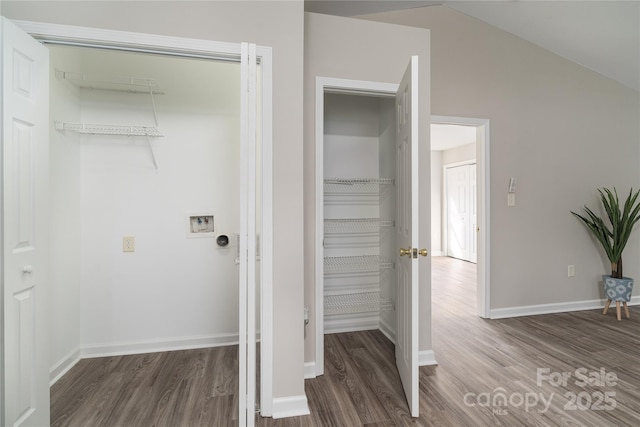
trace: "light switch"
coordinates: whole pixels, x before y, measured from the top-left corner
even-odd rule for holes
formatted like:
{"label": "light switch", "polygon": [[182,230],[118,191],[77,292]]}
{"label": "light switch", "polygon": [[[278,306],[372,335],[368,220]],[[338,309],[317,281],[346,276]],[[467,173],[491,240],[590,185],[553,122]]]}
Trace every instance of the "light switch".
{"label": "light switch", "polygon": [[575,266],[573,265],[568,265],[568,277],[574,277],[575,275]]}
{"label": "light switch", "polygon": [[135,237],[131,236],[127,236],[123,237],[123,249],[122,247],[123,252],[135,252]]}
{"label": "light switch", "polygon": [[515,193],[508,193],[508,199],[507,203],[508,207],[514,207],[516,204],[516,198]]}

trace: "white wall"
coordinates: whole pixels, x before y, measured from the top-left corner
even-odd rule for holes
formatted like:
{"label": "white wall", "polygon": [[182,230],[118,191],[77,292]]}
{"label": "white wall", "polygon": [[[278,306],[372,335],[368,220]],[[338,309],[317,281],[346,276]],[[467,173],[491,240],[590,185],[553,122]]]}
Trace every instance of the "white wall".
{"label": "white wall", "polygon": [[[102,50],[84,54],[83,71],[90,74],[98,72],[157,78],[165,94],[155,96],[160,131],[166,136],[152,141],[159,169],[155,170],[145,139],[88,135],[82,137],[81,205],[82,227],[82,298],[81,302],[82,346],[87,354],[116,353],[235,342],[237,338],[238,267],[234,264],[235,249],[218,249],[214,238],[186,238],[186,213],[191,212],[213,213],[215,230],[231,234],[238,232],[239,200],[239,65],[144,55],[134,55]],[[96,90],[81,90],[82,122],[90,123],[154,125],[149,95]],[[135,253],[122,253],[122,236],[135,236]]]}
{"label": "white wall", "polygon": [[348,96],[336,94],[327,94],[325,98],[325,124],[324,147],[325,158],[324,167],[324,176],[328,178],[332,177],[349,178],[379,177],[379,106],[376,98],[360,96]]}
{"label": "white wall", "polygon": [[[50,136],[50,174],[49,181],[51,193],[50,200],[51,211],[49,220],[50,228],[50,297],[49,314],[50,361],[52,380],[78,358],[80,347],[80,323],[81,248],[80,225],[82,216],[80,206],[80,166],[81,148],[79,135],[68,135],[52,130]],[[76,121],[80,119],[79,91],[68,87],[54,75],[56,68],[62,68],[65,64],[74,66],[78,61],[77,56],[70,49],[51,49],[50,58],[51,69],[50,88],[50,113],[53,119]]]}
{"label": "white wall", "polygon": [[[317,76],[392,83],[399,83],[412,55],[420,55],[420,116],[425,119],[419,125],[421,151],[419,155],[421,192],[420,240],[425,246],[430,240],[430,201],[427,197],[430,185],[429,162],[429,81],[429,32],[421,29],[379,24],[366,21],[318,14],[305,13],[305,80],[304,137],[305,239],[304,251],[305,279],[305,305],[310,308],[310,322],[306,329],[305,344],[305,361],[312,364],[315,360],[316,327],[314,310],[315,302],[315,179],[315,80]],[[421,286],[420,291],[420,350],[431,350],[430,318],[430,290],[427,285],[430,275],[430,263],[426,260],[420,263]]]}
{"label": "white wall", "polygon": [[[491,309],[599,299],[601,295],[598,285],[601,275],[610,269],[607,261],[586,230],[570,213],[585,204],[595,206],[596,187],[615,187],[624,192],[640,182],[640,162],[639,96],[637,92],[512,35],[442,6],[370,15],[368,19],[431,29],[432,36],[432,110],[437,115],[489,118],[491,122],[490,186],[491,236]],[[636,231],[625,254],[625,274],[640,278],[640,264],[632,261],[640,259],[640,232]],[[509,177],[518,177],[517,207],[506,207],[506,191]],[[576,277],[567,278],[567,264],[575,264]]]}
{"label": "white wall", "polygon": [[444,166],[455,163],[462,162],[470,161],[476,159],[476,143],[472,143],[450,149],[442,151],[442,165]]}
{"label": "white wall", "polygon": [[304,351],[303,309],[304,258],[302,251],[290,251],[304,246],[303,219],[303,127],[303,49],[304,19],[302,1],[237,2],[231,1],[190,2],[132,1],[60,2],[56,1],[2,1],[2,14],[8,18],[165,35],[231,42],[249,41],[274,48],[273,85],[274,96],[273,107],[273,193],[274,217],[273,326],[274,330],[273,393],[275,398],[304,395],[303,367]]}

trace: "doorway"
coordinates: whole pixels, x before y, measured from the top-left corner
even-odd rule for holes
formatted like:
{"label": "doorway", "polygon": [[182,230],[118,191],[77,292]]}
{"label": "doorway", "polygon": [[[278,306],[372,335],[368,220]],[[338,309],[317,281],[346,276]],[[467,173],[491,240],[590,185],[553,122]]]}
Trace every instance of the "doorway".
{"label": "doorway", "polygon": [[321,78],[316,79],[316,238],[316,376],[324,373],[325,334],[378,329],[395,345],[395,362],[412,417],[418,417],[418,259],[427,255],[427,249],[417,249],[418,242],[419,194],[413,182],[417,182],[418,162],[418,97],[417,92],[418,58],[413,56],[400,85],[361,81]]}
{"label": "doorway", "polygon": [[[264,317],[270,316],[272,308],[267,306],[271,293],[271,187],[271,167],[270,163],[271,145],[271,127],[269,110],[271,91],[271,57],[269,48],[249,48],[249,54],[245,56],[246,50],[238,44],[217,43],[207,42],[203,45],[202,41],[167,37],[158,37],[146,35],[113,31],[102,31],[98,37],[89,30],[64,26],[21,22],[20,26],[28,33],[37,34],[38,40],[43,43],[89,45],[103,49],[116,46],[119,51],[135,51],[204,60],[219,60],[244,64],[250,59],[252,50],[254,56],[253,71],[243,72],[244,77],[260,75],[262,79],[260,86],[263,96],[245,100],[244,107],[251,111],[250,106],[254,105],[253,118],[254,122],[237,126],[246,129],[244,136],[249,140],[259,139],[261,157],[257,158],[255,150],[247,150],[254,153],[248,164],[252,164],[252,174],[242,175],[240,181],[248,178],[250,188],[255,188],[254,194],[262,195],[261,201],[254,200],[248,204],[248,208],[254,207],[253,212],[248,212],[245,218],[255,232],[249,239],[245,231],[240,231],[240,253],[251,255],[260,251],[260,264],[256,272],[256,262],[247,262],[247,257],[239,257],[240,266],[244,265],[254,282],[252,286],[248,286],[248,299],[254,293],[251,289],[260,285],[260,314]],[[215,233],[215,216],[222,220],[222,215],[206,207],[192,212],[181,212],[180,235],[214,232],[214,238],[225,232],[231,233],[231,244],[235,233],[222,229]],[[271,405],[271,322],[261,322],[261,359],[265,365],[260,371],[263,415],[270,415]],[[162,167],[157,161],[154,150],[159,148],[153,142],[147,140],[143,151],[134,149],[136,161],[146,159],[151,168]],[[241,342],[246,338],[247,354],[249,355],[248,366],[255,358],[255,334],[239,332],[239,337]],[[256,309],[255,298],[252,304],[247,304],[247,314],[245,320],[248,331],[255,330]],[[122,249],[129,253],[131,249],[143,252],[144,245],[135,245],[135,236],[123,236]],[[247,399],[240,399],[241,403],[246,404],[248,415],[247,424],[251,425],[254,413],[253,398],[247,395]],[[251,372],[255,373],[255,364],[247,379],[247,393],[251,394],[253,380]],[[37,384],[37,389],[48,383],[48,379],[31,377]],[[190,228],[194,221],[203,223],[204,230]],[[79,356],[79,352],[72,352],[67,356],[71,362]],[[256,62],[260,62],[262,73],[256,73]],[[65,131],[63,122],[59,122],[57,130]],[[134,160],[130,158],[123,158],[129,167]],[[209,219],[213,225],[212,230],[205,229]],[[259,111],[254,108],[259,101],[263,108]],[[126,192],[130,189],[124,185],[118,191]],[[253,88],[246,91],[255,93],[256,87],[255,82]],[[198,256],[194,256],[191,261],[199,263]],[[104,203],[103,210],[108,211],[110,206]],[[5,20],[3,27],[13,24]],[[201,184],[194,180],[193,184],[196,188]],[[259,120],[260,128],[256,127],[255,120]],[[243,165],[247,157],[241,156]],[[256,216],[256,209],[260,209],[260,214]],[[188,341],[187,345],[199,345]],[[131,114],[136,117],[140,110]],[[145,133],[144,137],[156,136]],[[68,34],[74,34],[72,41]],[[135,202],[131,210],[135,212]],[[240,230],[245,230],[244,226],[240,225]],[[240,289],[249,284],[242,285],[242,279]],[[163,209],[162,205],[155,209]],[[207,191],[201,187],[201,192]],[[92,218],[82,218],[86,221]],[[196,239],[201,242],[206,239]],[[159,343],[149,343],[153,346]]]}
{"label": "doorway", "polygon": [[[470,262],[476,262],[476,275],[477,315],[484,318],[490,317],[489,245],[490,230],[489,187],[489,173],[490,133],[489,120],[448,116],[432,116],[432,241],[433,255],[458,257]],[[459,200],[447,200],[447,175],[449,171],[463,189],[458,192],[452,191],[453,196],[457,195]],[[465,209],[452,209],[452,220],[458,221],[455,227],[448,227],[448,202],[461,204]],[[452,241],[459,238],[461,242]],[[470,207],[475,205],[475,211]]]}

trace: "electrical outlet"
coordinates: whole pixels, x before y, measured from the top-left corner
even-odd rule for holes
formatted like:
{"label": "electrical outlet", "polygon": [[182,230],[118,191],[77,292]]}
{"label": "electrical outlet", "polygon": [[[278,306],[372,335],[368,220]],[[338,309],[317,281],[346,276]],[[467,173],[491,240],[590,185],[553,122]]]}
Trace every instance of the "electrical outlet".
{"label": "electrical outlet", "polygon": [[575,275],[575,266],[573,265],[568,265],[568,269],[567,271],[568,277],[574,277]]}
{"label": "electrical outlet", "polygon": [[122,248],[123,252],[135,252],[135,237],[131,236],[124,236],[123,239],[122,244],[123,242],[123,246]]}
{"label": "electrical outlet", "polygon": [[510,207],[514,207],[516,204],[516,198],[515,193],[508,193],[508,197],[507,206]]}

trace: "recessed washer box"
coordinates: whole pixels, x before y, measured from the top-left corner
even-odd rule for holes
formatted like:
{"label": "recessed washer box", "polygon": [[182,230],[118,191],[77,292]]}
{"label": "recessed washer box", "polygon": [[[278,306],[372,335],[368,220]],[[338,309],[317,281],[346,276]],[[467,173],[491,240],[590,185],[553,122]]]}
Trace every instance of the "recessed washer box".
{"label": "recessed washer box", "polygon": [[214,213],[205,211],[203,212],[189,212],[186,217],[187,235],[188,238],[202,238],[206,237],[213,238],[215,229],[214,224]]}

